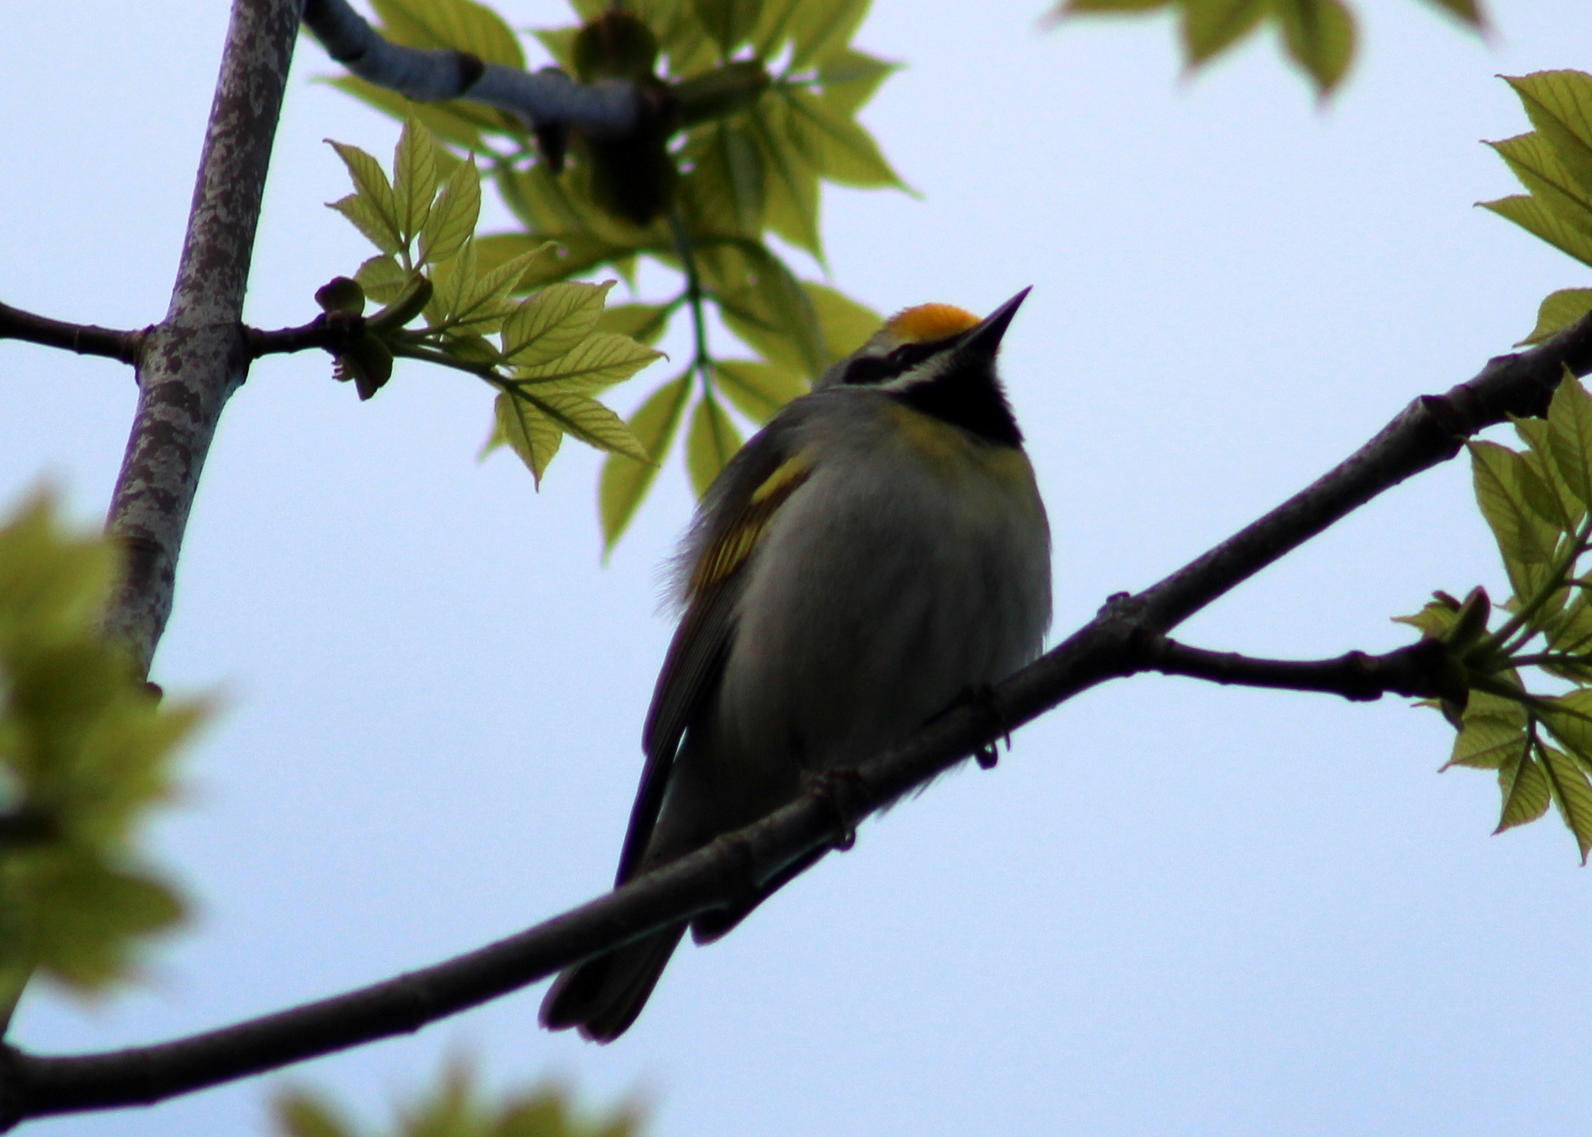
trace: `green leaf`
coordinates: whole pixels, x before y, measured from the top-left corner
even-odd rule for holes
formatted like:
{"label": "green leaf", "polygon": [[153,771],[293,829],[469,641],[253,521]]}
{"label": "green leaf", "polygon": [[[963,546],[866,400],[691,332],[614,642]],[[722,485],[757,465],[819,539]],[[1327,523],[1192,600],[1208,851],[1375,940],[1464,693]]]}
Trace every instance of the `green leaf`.
{"label": "green leaf", "polygon": [[752,136],[743,127],[720,125],[706,132],[700,146],[693,148],[693,166],[684,183],[682,193],[696,231],[756,238],[763,229],[765,176],[763,156]]}
{"label": "green leaf", "polygon": [[501,334],[503,360],[528,367],[554,360],[575,348],[590,336],[602,311],[605,297],[615,282],[610,281],[602,284],[562,283],[548,285],[514,307],[504,320]]}
{"label": "green leaf", "polygon": [[1585,772],[1569,756],[1550,746],[1542,745],[1540,749],[1543,769],[1555,804],[1564,822],[1576,838],[1583,866],[1587,863],[1588,855],[1592,850],[1592,787]]}
{"label": "green leaf", "polygon": [[1435,598],[1427,603],[1415,614],[1393,617],[1392,622],[1403,623],[1417,628],[1425,639],[1442,639],[1456,623],[1460,608],[1458,601],[1446,593],[1437,593]]}
{"label": "green leaf", "polygon": [[481,199],[479,173],[472,158],[458,164],[449,176],[427,217],[420,234],[419,247],[421,264],[434,264],[453,258],[473,234],[478,221]]}
{"label": "green leaf", "polygon": [[712,37],[704,34],[705,28],[693,4],[674,0],[629,0],[623,7],[644,21],[655,33],[662,52],[668,56],[670,72],[677,76],[692,76],[707,68],[722,57]]}
{"label": "green leaf", "polygon": [[823,101],[832,112],[847,118],[854,117],[874,95],[882,84],[901,65],[849,48],[830,55],[818,70],[817,77],[823,89]]}
{"label": "green leaf", "polygon": [[551,360],[515,368],[515,378],[508,381],[539,396],[554,393],[588,394],[625,380],[659,357],[660,353],[624,336],[608,333],[594,332],[569,351]]}
{"label": "green leaf", "polygon": [[686,461],[694,492],[700,498],[741,446],[742,438],[734,423],[711,395],[705,395],[695,405],[686,443]]}
{"label": "green leaf", "polygon": [[356,280],[370,299],[380,304],[389,304],[409,290],[412,275],[405,271],[390,255],[376,255],[361,264],[355,275]]}
{"label": "green leaf", "polygon": [[789,68],[796,71],[810,63],[822,63],[847,47],[868,6],[868,0],[766,0],[760,6],[752,39],[755,56],[767,60],[777,56],[782,45],[789,41],[792,46]]}
{"label": "green leaf", "polygon": [[547,52],[555,64],[567,72],[574,72],[574,43],[579,34],[579,27],[570,26],[550,29],[532,29],[531,33]]}
{"label": "green leaf", "polygon": [[401,237],[405,244],[420,232],[429,214],[439,181],[435,145],[429,131],[413,117],[406,121],[395,148],[394,161],[393,194]]}
{"label": "green leaf", "polygon": [[[1556,618],[1546,621],[1546,635],[1548,646],[1552,651],[1564,653],[1586,653],[1592,645],[1592,595],[1586,587],[1578,587],[1573,599]],[[1592,685],[1592,668],[1585,664],[1570,663],[1566,664],[1544,664],[1544,669],[1550,673],[1583,685]]]}
{"label": "green leaf", "polygon": [[524,170],[500,164],[494,174],[506,202],[535,234],[538,240],[556,239],[564,244],[586,240],[628,250],[662,243],[666,235],[662,221],[644,229],[617,217],[596,205],[590,168],[585,164],[577,165],[556,176],[543,164],[539,163]]}
{"label": "green leaf", "polygon": [[699,20],[717,45],[722,58],[728,58],[738,46],[748,38],[756,21],[760,6],[739,0],[693,0],[693,7]]}
{"label": "green leaf", "polygon": [[1484,20],[1481,10],[1479,0],[1427,0],[1431,3],[1461,20],[1479,29],[1484,25]]}
{"label": "green leaf", "polygon": [[448,333],[442,341],[442,348],[450,357],[469,364],[483,364],[494,368],[500,361],[500,353],[497,347],[481,336],[467,334],[463,335]]}
{"label": "green leaf", "polygon": [[595,448],[622,454],[640,461],[651,461],[650,457],[622,419],[609,408],[592,398],[578,393],[537,393],[530,397],[544,414],[566,432]]}
{"label": "green leaf", "polygon": [[1151,11],[1170,6],[1175,0],[1062,0],[1057,12],[1058,16],[1066,16],[1078,14],[1125,14]]}
{"label": "green leaf", "polygon": [[758,425],[767,422],[785,403],[809,391],[809,384],[796,372],[782,365],[758,361],[721,360],[715,363],[715,381],[718,388],[738,410]]}
{"label": "green leaf", "polygon": [[532,473],[535,485],[539,489],[542,477],[561,444],[563,431],[537,403],[503,390],[494,400],[494,409],[496,430],[494,440],[487,445],[489,450],[496,441],[506,442]]}
{"label": "green leaf", "polygon": [[848,46],[868,9],[870,0],[794,0],[791,16],[786,24],[791,39],[792,49],[789,65],[792,70],[811,63],[821,63]]}
{"label": "green leaf", "polygon": [[33,917],[21,945],[37,968],[58,982],[81,991],[98,991],[130,972],[132,944],[139,939],[172,928],[183,916],[182,902],[167,885],[152,878],[111,866],[81,848],[39,853],[24,852],[10,856],[9,873],[25,882],[9,899],[26,916]]}
{"label": "green leaf", "polygon": [[[396,1119],[370,1131],[401,1137],[632,1137],[640,1130],[634,1110],[624,1110],[593,1118],[574,1106],[565,1092],[545,1088],[503,1094],[495,1099],[478,1090],[472,1070],[456,1060],[447,1064],[435,1085],[420,1093],[410,1089],[411,1098],[400,1105]],[[276,1130],[283,1137],[352,1137],[357,1132],[325,1098],[302,1090],[278,1096],[275,1104]]]}
{"label": "green leaf", "polygon": [[1352,14],[1340,0],[1274,0],[1276,16],[1282,27],[1285,46],[1289,54],[1314,79],[1319,93],[1325,95],[1334,90],[1347,72],[1355,50],[1355,28]]}
{"label": "green leaf", "polygon": [[[493,331],[497,328],[510,309],[508,297],[519,287],[522,277],[536,263],[551,256],[551,249],[546,246],[524,252],[478,275],[473,275],[474,259],[471,254],[477,242],[470,242],[460,256],[444,267],[454,269],[458,277],[449,294],[451,298],[445,308],[450,326],[457,330]],[[439,296],[445,291],[439,278],[437,289]]]}
{"label": "green leaf", "polygon": [[1521,99],[1532,124],[1556,157],[1556,161],[1578,185],[1583,197],[1592,190],[1592,76],[1572,69],[1540,72],[1521,77],[1505,77],[1507,81]]}
{"label": "green leaf", "polygon": [[1547,418],[1550,449],[1558,475],[1584,507],[1592,504],[1592,400],[1575,376],[1567,372],[1551,401]]}
{"label": "green leaf", "polygon": [[1587,265],[1592,267],[1592,234],[1569,223],[1534,197],[1522,195],[1514,195],[1493,201],[1478,203],[1483,207],[1515,223],[1534,235]]}
{"label": "green leaf", "polygon": [[372,0],[372,6],[382,22],[388,37],[403,45],[426,48],[450,48],[474,54],[484,62],[500,64],[515,69],[524,69],[525,61],[518,37],[494,10],[471,0]]}
{"label": "green leaf", "polygon": [[1518,346],[1533,345],[1544,341],[1560,330],[1574,323],[1592,311],[1592,289],[1573,288],[1559,290],[1552,293],[1541,302],[1536,325],[1530,334],[1519,342]]}
{"label": "green leaf", "polygon": [[1592,231],[1592,198],[1560,161],[1552,149],[1540,134],[1531,133],[1488,144],[1503,158],[1511,170],[1539,203],[1562,221],[1582,231]]}
{"label": "green leaf", "polygon": [[1498,778],[1503,802],[1499,822],[1493,833],[1501,833],[1511,828],[1538,820],[1546,811],[1552,798],[1548,781],[1541,766],[1525,753],[1517,758],[1507,760],[1499,767]]}
{"label": "green leaf", "polygon": [[403,243],[389,219],[385,217],[366,199],[355,193],[327,205],[347,219],[384,254],[394,255],[403,247]]}
{"label": "green leaf", "polygon": [[[464,301],[466,293],[474,284],[480,274],[478,251],[483,245],[479,240],[470,240],[465,243],[456,257],[432,266],[430,278],[433,285],[433,295],[425,313],[427,321],[432,327],[444,326]],[[484,330],[495,330],[490,326]]]}
{"label": "green leaf", "polygon": [[1557,467],[1552,453],[1551,430],[1546,420],[1534,418],[1513,419],[1517,432],[1528,444],[1522,475],[1522,488],[1526,502],[1537,515],[1559,532],[1567,535],[1573,533],[1585,514],[1585,508],[1571,491]]}
{"label": "green leaf", "polygon": [[1254,30],[1270,8],[1269,0],[1181,0],[1179,7],[1181,17],[1180,32],[1186,58],[1190,66],[1196,68],[1210,61]]}
{"label": "green leaf", "polygon": [[[786,265],[763,245],[747,242],[741,248],[751,264],[754,285],[736,296],[745,309],[748,302],[752,311],[761,316],[763,327],[775,329],[791,353],[791,357],[804,374],[817,376],[828,362],[814,305],[807,292]],[[725,311],[726,322],[731,324],[737,335],[749,330],[741,320],[731,322],[730,313]],[[776,356],[765,353],[766,358],[777,362]]]}
{"label": "green leaf", "polygon": [[619,453],[611,453],[603,465],[599,488],[599,508],[605,555],[612,550],[629,524],[656,476],[680,423],[690,390],[690,374],[686,373],[664,385],[651,395],[629,419],[628,424],[639,445],[654,459],[644,463]]}
{"label": "green leaf", "polygon": [[760,296],[755,289],[743,287],[732,295],[720,292],[716,295],[722,319],[729,330],[770,363],[790,371],[804,379],[809,372],[796,345],[782,333],[776,315],[764,312]]}
{"label": "green leaf", "polygon": [[60,526],[52,496],[38,492],[23,502],[0,529],[0,593],[6,600],[0,607],[0,649],[9,649],[30,638],[53,639],[64,636],[75,639],[97,619],[115,573],[115,557],[109,545],[96,537],[68,535]]}
{"label": "green leaf", "polygon": [[764,187],[764,215],[766,225],[779,237],[821,259],[821,240],[818,230],[818,172],[789,138],[791,113],[788,103],[779,99],[763,99],[748,117],[747,127],[762,153],[765,172]]}
{"label": "green leaf", "polygon": [[1519,703],[1473,691],[1463,718],[1463,728],[1456,736],[1450,758],[1443,768],[1454,766],[1497,770],[1524,757],[1527,745],[1526,712]]}
{"label": "green leaf", "polygon": [[352,179],[357,197],[361,203],[359,211],[384,238],[380,239],[339,202],[332,205],[347,216],[384,252],[395,252],[402,246],[401,223],[396,207],[391,183],[375,158],[357,147],[328,140],[345,165]]}
{"label": "green leaf", "polygon": [[158,704],[135,675],[121,646],[104,638],[99,625],[118,561],[109,542],[97,535],[80,537],[62,531],[52,502],[41,494],[0,527],[0,747],[0,811],[32,822],[36,831],[7,841],[0,863],[0,998],[8,999],[21,976],[36,970],[80,992],[98,990],[130,973],[140,940],[177,922],[182,908],[171,885],[136,869],[132,843],[152,806],[171,796],[171,755],[204,714],[200,705],[170,699]]}
{"label": "green leaf", "polygon": [[654,344],[666,329],[673,308],[669,305],[627,304],[606,307],[599,317],[596,327],[598,331],[626,336],[648,345]]}
{"label": "green leaf", "polygon": [[803,151],[811,165],[825,178],[836,183],[861,187],[906,187],[883,156],[873,138],[856,121],[836,114],[819,99],[797,88],[786,87],[779,90],[792,112],[789,119],[791,141]]}
{"label": "green leaf", "polygon": [[286,1137],[356,1137],[355,1131],[327,1100],[302,1090],[290,1090],[277,1093],[272,1104],[276,1130]]}
{"label": "green leaf", "polygon": [[829,360],[839,359],[850,354],[869,339],[883,324],[882,317],[872,309],[828,286],[813,282],[804,282],[803,286],[811,301],[818,321],[826,354]]}
{"label": "green leaf", "polygon": [[1541,700],[1537,712],[1545,726],[1564,747],[1580,758],[1592,760],[1592,689],[1580,689],[1557,697]]}
{"label": "green leaf", "polygon": [[1523,456],[1491,442],[1473,442],[1468,444],[1472,457],[1473,479],[1477,500],[1497,542],[1505,567],[1517,596],[1529,597],[1540,585],[1556,544],[1556,534],[1528,503],[1523,484],[1528,477]]}

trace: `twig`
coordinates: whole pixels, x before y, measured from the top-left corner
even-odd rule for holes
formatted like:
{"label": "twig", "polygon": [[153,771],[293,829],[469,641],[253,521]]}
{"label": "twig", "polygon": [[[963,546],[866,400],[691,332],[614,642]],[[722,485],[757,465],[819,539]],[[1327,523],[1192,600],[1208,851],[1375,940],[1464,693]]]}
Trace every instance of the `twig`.
{"label": "twig", "polygon": [[347,349],[364,329],[363,317],[340,313],[333,316],[323,313],[304,325],[268,330],[249,328],[245,330],[246,349],[250,360],[271,354],[292,353],[306,350],[321,349],[336,354]]}
{"label": "twig", "polygon": [[1456,693],[1445,689],[1445,670],[1450,657],[1445,644],[1429,638],[1377,656],[1354,650],[1336,658],[1304,661],[1267,659],[1195,648],[1154,633],[1145,636],[1142,651],[1143,669],[1165,674],[1197,678],[1221,684],[1336,694],[1352,701],[1373,701],[1389,693],[1415,698],[1433,698]]}
{"label": "twig", "polygon": [[332,58],[361,78],[422,102],[463,99],[504,110],[536,126],[559,125],[576,126],[592,137],[623,136],[636,126],[642,98],[634,84],[614,79],[584,86],[554,68],[533,72],[485,62],[470,53],[446,49],[419,49],[394,44],[384,39],[343,0],[305,0],[303,22]]}
{"label": "twig", "polygon": [[83,354],[103,356],[129,364],[136,362],[145,334],[140,331],[127,331],[67,322],[29,312],[0,302],[0,339],[15,339]]}

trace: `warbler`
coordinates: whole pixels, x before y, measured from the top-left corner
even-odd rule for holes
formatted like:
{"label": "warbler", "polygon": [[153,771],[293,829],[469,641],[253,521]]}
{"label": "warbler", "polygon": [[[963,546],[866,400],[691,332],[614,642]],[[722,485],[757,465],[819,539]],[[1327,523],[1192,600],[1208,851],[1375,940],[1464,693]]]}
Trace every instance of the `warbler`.
{"label": "warbler", "polygon": [[[1051,615],[1050,542],[1047,519],[1020,431],[995,368],[997,350],[1027,288],[982,320],[957,306],[930,303],[898,312],[855,353],[824,371],[813,391],[790,402],[734,456],[707,491],[677,558],[674,594],[684,613],[662,665],[643,730],[644,767],[619,862],[616,885],[672,861],[792,800],[812,773],[858,764],[902,739],[962,697],[986,689],[1037,655]],[[688,925],[681,923],[575,965],[558,976],[541,1005],[541,1024],[550,1029],[577,1028],[588,1040],[611,1042],[633,1024]],[[759,895],[689,921],[698,943],[721,936],[771,892],[823,855],[821,850],[785,871]]]}

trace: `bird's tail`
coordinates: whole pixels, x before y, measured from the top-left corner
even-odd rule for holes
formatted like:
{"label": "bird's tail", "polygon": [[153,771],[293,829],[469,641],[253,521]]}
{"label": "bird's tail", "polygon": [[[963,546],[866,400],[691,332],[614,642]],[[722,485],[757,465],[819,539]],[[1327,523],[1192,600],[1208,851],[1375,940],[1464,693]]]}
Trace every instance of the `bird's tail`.
{"label": "bird's tail", "polygon": [[549,1030],[576,1028],[588,1040],[607,1044],[621,1035],[639,1015],[686,929],[684,925],[666,929],[565,970],[555,980],[540,1006],[540,1023]]}

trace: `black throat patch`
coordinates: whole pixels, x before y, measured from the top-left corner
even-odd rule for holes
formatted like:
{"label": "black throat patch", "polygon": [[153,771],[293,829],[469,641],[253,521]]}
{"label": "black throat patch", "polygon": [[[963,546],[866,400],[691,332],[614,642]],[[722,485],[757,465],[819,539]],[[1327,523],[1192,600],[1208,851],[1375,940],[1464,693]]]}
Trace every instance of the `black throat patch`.
{"label": "black throat patch", "polygon": [[992,366],[987,362],[980,362],[969,368],[957,368],[930,380],[888,390],[890,396],[920,412],[964,429],[977,436],[995,444],[1020,447],[1023,437]]}

